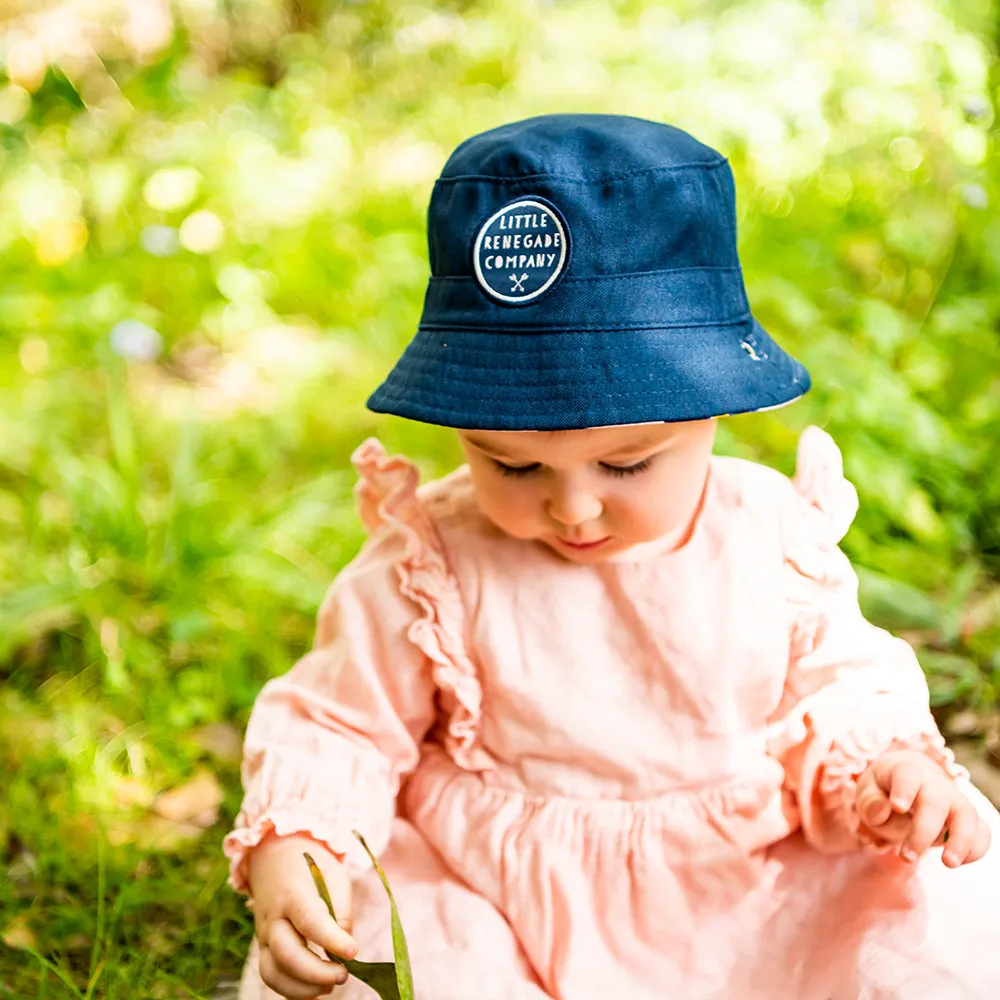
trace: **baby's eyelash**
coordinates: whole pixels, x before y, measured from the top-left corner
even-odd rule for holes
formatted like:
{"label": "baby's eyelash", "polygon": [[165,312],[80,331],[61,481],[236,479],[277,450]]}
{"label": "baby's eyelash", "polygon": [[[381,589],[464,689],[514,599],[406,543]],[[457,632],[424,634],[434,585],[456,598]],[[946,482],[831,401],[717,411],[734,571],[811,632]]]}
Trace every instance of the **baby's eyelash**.
{"label": "baby's eyelash", "polygon": [[495,459],[492,459],[502,475],[513,477],[525,476],[537,471],[540,465],[536,463],[524,466],[512,466]]}
{"label": "baby's eyelash", "polygon": [[[647,458],[632,465],[626,466],[619,466],[601,463],[601,467],[610,475],[620,478],[640,474],[648,469],[651,459]],[[512,466],[495,459],[492,460],[502,475],[506,477],[520,477],[529,475],[537,471],[540,467],[539,462],[524,466]]]}
{"label": "baby's eyelash", "polygon": [[647,470],[650,464],[650,457],[628,466],[617,466],[601,463],[603,468],[610,474],[619,478],[638,474]]}

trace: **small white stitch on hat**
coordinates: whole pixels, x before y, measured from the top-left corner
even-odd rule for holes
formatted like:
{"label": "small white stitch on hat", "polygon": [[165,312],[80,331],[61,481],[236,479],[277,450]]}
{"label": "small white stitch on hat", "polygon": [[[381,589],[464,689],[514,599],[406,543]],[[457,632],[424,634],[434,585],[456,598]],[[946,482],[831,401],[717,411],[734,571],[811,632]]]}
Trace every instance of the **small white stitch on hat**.
{"label": "small white stitch on hat", "polygon": [[756,337],[752,333],[748,333],[745,338],[741,341],[741,348],[749,354],[753,361],[762,361],[767,360],[768,356],[767,352],[762,349],[758,352],[758,345]]}

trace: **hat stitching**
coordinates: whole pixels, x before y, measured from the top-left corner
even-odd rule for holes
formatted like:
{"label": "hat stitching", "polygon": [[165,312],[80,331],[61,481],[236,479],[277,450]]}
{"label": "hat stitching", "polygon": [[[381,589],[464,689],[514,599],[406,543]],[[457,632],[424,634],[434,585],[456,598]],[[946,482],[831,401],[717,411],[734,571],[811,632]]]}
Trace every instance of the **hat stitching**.
{"label": "hat stitching", "polygon": [[695,161],[681,164],[661,165],[637,170],[597,175],[587,178],[551,172],[539,172],[507,177],[488,174],[463,174],[439,178],[435,183],[435,186],[455,183],[459,181],[481,181],[504,184],[548,178],[562,181],[568,183],[590,185],[608,181],[628,179],[648,174],[672,172],[694,168],[715,169],[729,163],[727,157],[712,161]]}
{"label": "hat stitching", "polygon": [[[459,374],[437,372],[434,377],[436,384],[474,387],[477,391],[477,399],[481,402],[503,401],[509,403],[516,390],[552,389],[553,383],[551,378],[534,382],[518,382],[516,387],[509,384],[496,386],[497,372],[493,367],[481,367],[469,366],[468,370],[481,372],[485,380],[463,377]],[[705,395],[705,389],[696,387],[689,389],[677,388],[658,391],[647,384],[642,391],[646,400],[685,396]],[[798,373],[788,373],[788,377],[775,385],[760,385],[761,392],[775,399],[789,388],[804,384]],[[407,395],[401,388],[386,387],[378,394],[384,399],[406,401]],[[645,383],[650,382],[648,365],[632,369],[622,369],[618,374],[624,377],[646,375]],[[602,398],[634,398],[634,391],[601,389]],[[718,374],[724,375],[739,371],[734,365],[724,365],[713,370]],[[780,371],[783,366],[771,365],[772,369]],[[493,394],[486,389],[495,389]]]}
{"label": "hat stitching", "polygon": [[[492,380],[488,383],[499,391],[495,396],[479,395],[479,399],[509,399],[513,387],[509,382],[501,386],[496,386],[496,371],[494,367],[486,365],[467,365],[463,366],[466,371],[478,371]],[[445,364],[440,366],[441,370],[434,376],[437,381],[481,387],[483,383],[477,379],[463,377],[460,371],[450,371],[451,366]],[[515,387],[526,389],[551,387],[552,381],[551,376],[537,381],[519,381]],[[610,398],[619,397],[634,398],[634,392],[628,389],[614,390],[602,390],[602,395]],[[679,388],[663,391],[660,395],[688,395],[705,393],[703,388],[688,390]],[[619,374],[626,375],[638,372],[649,373],[649,365],[638,365],[633,367],[621,367]],[[740,364],[719,364],[712,369],[718,373],[726,373],[740,370]],[[388,385],[383,392],[386,397],[399,396],[401,390]],[[801,384],[797,373],[790,373],[790,381],[781,384],[785,386]],[[775,361],[770,367],[780,369],[784,366]],[[651,393],[644,391],[644,395],[649,396]]]}
{"label": "hat stitching", "polygon": [[[381,403],[389,403],[399,400],[414,410],[441,415],[468,416],[467,408],[460,409],[434,404],[421,404],[395,394],[383,393]],[[705,397],[703,390],[674,390],[659,393],[651,392],[645,394],[645,401],[654,405],[663,402],[669,402],[678,398]],[[495,395],[479,394],[480,401],[487,403],[498,402],[511,403],[511,396],[508,392]],[[771,393],[763,406],[770,406],[782,402],[789,401],[784,391]],[[603,400],[622,399],[634,403],[633,395],[627,392],[613,393],[601,393]],[[779,389],[788,390],[803,385],[797,378],[783,385]],[[732,410],[729,412],[751,412],[761,409],[761,406],[755,406],[750,410]]]}
{"label": "hat stitching", "polygon": [[[495,323],[482,324],[457,322],[450,324],[439,321],[419,323],[418,329],[429,332],[439,331],[446,332],[462,331],[469,332],[507,333],[519,335],[529,335],[535,332],[539,333],[635,331],[654,330],[669,330],[695,328],[722,328],[741,325],[753,317],[750,312],[745,312],[730,320],[660,322],[641,325],[618,325],[603,323],[592,325],[576,323],[569,325],[554,326],[541,324],[519,327],[502,325]],[[565,346],[551,348],[561,354]]]}
{"label": "hat stitching", "polygon": [[[451,352],[452,360],[436,362],[445,367],[460,364],[460,358],[464,358],[463,367],[470,367],[466,362],[478,355],[483,357],[483,364],[472,363],[471,367],[482,371],[493,371],[491,359],[497,355],[507,355],[509,351],[485,351],[470,347],[449,347],[442,345],[443,349]],[[711,366],[716,370],[745,370],[745,365],[752,363],[743,352],[735,362],[720,361]],[[643,361],[632,364],[619,364],[617,371],[633,371],[648,370],[649,362]],[[426,361],[431,359],[426,353],[410,354],[416,360]],[[543,356],[547,353],[563,353],[556,351],[538,351],[536,356]],[[781,366],[780,361],[776,361],[771,364]],[[762,361],[771,361],[770,356]]]}
{"label": "hat stitching", "polygon": [[[407,399],[385,393],[380,401],[383,404],[398,401],[413,408],[442,415],[469,415],[466,408],[461,409],[433,404],[414,403],[411,399]],[[679,390],[657,393],[645,393],[645,402],[654,406],[684,398],[704,397],[706,393],[699,391],[688,391]],[[495,395],[481,394],[479,399],[484,403],[502,402],[510,405],[512,398],[509,393]],[[763,399],[762,406],[769,406],[787,400],[787,392],[776,392]],[[627,393],[601,393],[602,401],[622,400],[635,403],[633,397]],[[795,380],[780,387],[787,390],[797,388],[802,384]],[[761,409],[761,406],[754,406],[753,410]]]}
{"label": "hat stitching", "polygon": [[[653,389],[644,392],[644,399],[648,401],[683,396],[688,397],[706,395],[703,388],[684,389],[678,388],[659,391]],[[498,401],[510,402],[512,398],[511,388],[507,386],[493,394],[482,392],[477,394],[478,400],[487,402]],[[626,390],[612,391],[601,390],[601,397],[607,399],[626,399],[634,400],[634,393]],[[783,394],[780,390],[786,389],[802,384],[799,378],[793,377],[789,381],[781,383],[775,388],[779,391],[771,391],[768,386],[768,394],[773,398]],[[483,388],[483,384],[466,379],[438,376],[439,381],[462,385],[474,385],[478,388]],[[529,390],[541,387],[551,388],[552,384],[549,380],[542,383],[519,383],[518,388]],[[399,391],[386,391],[379,394],[385,399],[405,399]],[[433,408],[444,409],[448,408],[433,404]]]}
{"label": "hat stitching", "polygon": [[[498,355],[508,355],[509,351],[500,350],[494,351],[462,346],[448,347],[443,344],[441,348],[451,353],[451,361],[440,360],[435,363],[444,366],[461,364],[465,367],[472,367],[485,372],[494,370],[491,360]],[[771,356],[756,363],[741,351],[738,359],[717,361],[712,367],[716,370],[747,370],[746,366],[763,364],[767,367],[786,367],[781,364],[780,357],[772,362]],[[619,364],[617,371],[631,371],[648,370],[649,362],[642,361],[634,364]],[[432,356],[422,352],[411,352],[411,358],[420,361],[434,360]],[[559,354],[563,352],[543,349],[532,354],[542,358],[547,354]],[[483,360],[481,364],[476,364],[473,359],[479,355]],[[437,355],[437,347],[433,354]]]}
{"label": "hat stitching", "polygon": [[[636,279],[649,275],[667,274],[702,271],[740,272],[741,268],[737,265],[696,265],[687,267],[613,273],[606,273],[591,275],[566,275],[564,281],[576,283]],[[472,276],[465,274],[434,274],[430,276],[430,281],[475,281]]]}

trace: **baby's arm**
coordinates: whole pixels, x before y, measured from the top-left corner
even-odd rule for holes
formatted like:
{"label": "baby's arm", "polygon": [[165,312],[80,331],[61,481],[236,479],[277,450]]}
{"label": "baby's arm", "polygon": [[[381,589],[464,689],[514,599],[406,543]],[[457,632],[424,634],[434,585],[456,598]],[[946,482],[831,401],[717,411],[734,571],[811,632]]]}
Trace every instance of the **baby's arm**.
{"label": "baby's arm", "polygon": [[307,985],[329,988],[342,974],[306,951],[303,939],[313,941],[350,958],[354,943],[330,921],[313,887],[302,851],[311,850],[339,900],[338,918],[349,918],[349,869],[368,865],[351,831],[357,828],[378,853],[388,841],[400,779],[416,765],[420,745],[435,716],[435,688],[426,657],[407,637],[419,609],[401,593],[397,566],[404,540],[389,534],[376,536],[336,580],[320,610],[315,647],[287,673],[265,685],[254,706],[246,735],[243,772],[245,799],[233,831],[226,837],[225,850],[231,861],[231,885],[253,895],[264,980],[286,995],[310,995]]}
{"label": "baby's arm", "polygon": [[337,854],[366,863],[350,831],[358,828],[378,854],[387,842],[400,779],[416,765],[420,745],[434,718],[434,684],[425,655],[408,639],[408,630],[420,612],[400,591],[396,567],[402,540],[388,534],[373,540],[335,582],[320,609],[315,647],[286,674],[267,683],[256,700],[245,739],[243,773],[245,800],[234,830],[224,844],[232,863],[232,883],[244,890],[246,853],[271,832],[282,835],[306,833]]}
{"label": "baby's arm", "polygon": [[842,474],[839,451],[824,433],[813,428],[802,437],[795,485],[776,498],[782,512],[789,630],[789,661],[783,701],[772,721],[770,749],[785,767],[786,785],[797,803],[805,836],[821,851],[849,851],[872,839],[857,810],[859,783],[868,769],[885,754],[908,750],[929,760],[957,793],[955,779],[968,777],[946,747],[931,714],[926,680],[910,645],[866,621],[857,602],[857,576],[837,544],[852,521],[857,505],[856,495]]}

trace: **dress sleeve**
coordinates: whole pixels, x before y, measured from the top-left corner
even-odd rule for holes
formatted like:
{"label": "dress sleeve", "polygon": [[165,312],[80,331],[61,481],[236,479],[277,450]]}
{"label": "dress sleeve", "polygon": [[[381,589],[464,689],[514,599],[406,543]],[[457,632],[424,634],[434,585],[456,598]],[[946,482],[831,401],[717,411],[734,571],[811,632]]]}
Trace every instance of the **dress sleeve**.
{"label": "dress sleeve", "polygon": [[812,426],[800,439],[796,477],[782,509],[785,575],[790,631],[790,660],[783,699],[771,724],[769,748],[785,767],[786,785],[798,806],[804,835],[815,848],[831,853],[852,850],[872,841],[860,826],[854,803],[858,779],[872,761],[890,749],[913,749],[930,755],[952,777],[968,777],[946,745],[930,713],[927,682],[910,645],[866,621],[859,609],[857,576],[838,545],[854,518],[858,503],[855,489],[843,476],[841,453],[826,432]]}
{"label": "dress sleeve", "polygon": [[252,849],[269,834],[307,834],[345,860],[355,873],[369,866],[351,831],[360,831],[377,854],[387,845],[401,779],[417,765],[421,743],[436,720],[442,699],[450,705],[452,739],[460,741],[462,726],[478,710],[477,687],[462,686],[463,672],[454,636],[461,633],[461,603],[433,525],[417,497],[417,470],[403,459],[386,457],[377,442],[367,442],[353,457],[362,477],[357,490],[358,505],[370,537],[358,557],[337,576],[320,609],[314,648],[284,676],[267,682],[254,704],[246,734],[242,772],[245,797],[233,830],[225,837],[224,850],[230,861],[230,885],[247,893],[247,859]]}

